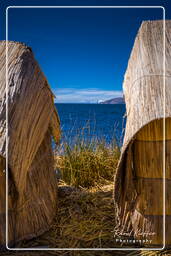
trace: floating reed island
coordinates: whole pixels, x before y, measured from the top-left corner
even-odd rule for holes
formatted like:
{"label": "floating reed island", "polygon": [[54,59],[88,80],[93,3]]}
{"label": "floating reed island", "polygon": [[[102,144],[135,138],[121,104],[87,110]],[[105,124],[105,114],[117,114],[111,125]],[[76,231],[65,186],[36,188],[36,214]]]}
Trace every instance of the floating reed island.
{"label": "floating reed island", "polygon": [[[5,162],[8,157],[8,236],[9,246],[17,241],[24,239],[28,239],[37,236],[49,228],[56,211],[57,196],[56,189],[56,179],[54,171],[54,160],[51,142],[51,136],[58,144],[60,135],[60,124],[57,112],[54,103],[54,97],[46,79],[34,57],[31,49],[24,44],[15,42],[9,41],[7,45],[7,92],[8,98],[6,99],[6,41],[0,41],[0,53],[1,57],[0,66],[0,157],[0,230],[0,245],[5,244],[5,204],[6,200],[5,193]],[[8,107],[7,111],[8,119],[8,141],[6,141],[6,100],[8,103]],[[6,150],[6,146],[8,146],[8,156]]]}
{"label": "floating reed island", "polygon": [[[141,242],[135,244],[127,243],[126,247],[139,247],[143,246],[162,247],[163,243],[163,169],[163,149],[166,144],[166,245],[171,245],[171,193],[170,189],[171,177],[171,59],[171,21],[166,21],[166,30],[165,34],[166,42],[166,77],[163,76],[163,21],[150,21],[142,23],[131,54],[124,80],[124,92],[126,104],[127,117],[126,130],[121,155],[117,148],[107,149],[101,146],[94,152],[91,148],[80,151],[77,147],[75,152],[67,149],[67,153],[61,158],[57,157],[55,165],[51,144],[51,136],[58,144],[60,135],[60,124],[53,100],[53,95],[44,76],[35,60],[31,49],[23,44],[14,42],[8,42],[8,154],[8,185],[8,208],[9,228],[8,232],[9,244],[24,248],[34,247],[61,248],[92,248],[125,247],[124,242],[116,243],[117,234],[122,241],[127,238],[133,240],[137,237]],[[5,244],[5,162],[7,157],[5,136],[6,130],[5,105],[6,101],[5,86],[5,42],[0,42],[0,49],[1,58],[0,67],[1,78],[0,83],[1,96],[0,109],[0,183],[0,212],[0,245]],[[120,251],[106,251],[100,252],[95,251],[65,252],[56,251],[43,253],[41,255],[101,255],[105,256],[114,255],[167,255],[167,252],[136,252]],[[56,194],[57,185],[54,170],[54,165],[62,171],[66,183],[60,180],[58,198]],[[40,255],[41,252],[18,253],[8,252],[1,255]],[[163,121],[166,122],[165,140],[163,145]],[[114,195],[115,205],[112,198],[113,188],[113,174],[115,178]],[[39,235],[49,228],[54,217],[52,229],[40,236]],[[93,173],[94,165],[97,161],[96,173]],[[164,102],[164,80],[165,82],[165,105]],[[67,176],[70,171],[73,179]],[[114,165],[113,173],[109,172]],[[90,185],[87,189],[84,184]],[[88,165],[90,169],[84,169]]]}
{"label": "floating reed island", "polygon": [[[164,231],[164,191],[163,187],[165,167],[166,167],[166,224],[165,226],[166,244],[171,246],[171,148],[171,44],[171,20],[166,20],[166,29],[164,32],[163,21],[146,21],[142,23],[135,41],[134,46],[129,61],[123,85],[126,104],[127,120],[124,140],[119,163],[115,180],[115,185],[114,196],[117,207],[118,229],[125,234],[131,234],[142,241],[144,240],[141,245],[145,245],[148,247],[163,247],[164,239],[163,233]],[[164,167],[163,156],[164,158],[163,150],[166,149],[165,159],[166,163]],[[165,135],[165,142],[164,139],[164,120],[166,124]],[[164,61],[164,41],[165,45],[165,64]],[[166,75],[164,78],[164,64]]]}

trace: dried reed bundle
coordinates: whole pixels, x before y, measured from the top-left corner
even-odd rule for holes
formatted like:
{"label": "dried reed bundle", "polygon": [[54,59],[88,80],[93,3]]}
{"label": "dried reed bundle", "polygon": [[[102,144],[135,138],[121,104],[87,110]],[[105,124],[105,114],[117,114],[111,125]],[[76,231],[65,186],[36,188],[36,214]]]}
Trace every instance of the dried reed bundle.
{"label": "dried reed bundle", "polygon": [[115,180],[115,187],[114,196],[118,211],[117,213],[119,222],[120,229],[133,232],[135,237],[142,239],[145,237],[152,241],[146,246],[162,246],[163,242],[163,152],[163,118],[166,117],[166,200],[166,243],[171,245],[171,194],[170,190],[171,180],[171,49],[170,45],[171,37],[171,21],[167,20],[166,23],[165,37],[166,41],[166,60],[165,64],[166,70],[165,84],[166,82],[165,95],[165,110],[164,107],[164,98],[163,53],[163,21],[147,21],[142,23],[135,41],[134,46],[129,61],[123,85],[127,112],[127,119],[125,135],[120,159]]}
{"label": "dried reed bundle", "polygon": [[1,197],[0,202],[0,244],[4,244],[5,240],[5,174],[3,171],[5,168],[6,148],[6,100],[8,101],[8,154],[9,164],[8,168],[9,176],[9,193],[8,197],[9,205],[9,225],[8,236],[10,244],[22,239],[27,239],[36,236],[49,228],[55,213],[56,207],[56,185],[55,174],[53,170],[54,160],[51,145],[51,135],[58,143],[60,134],[60,122],[54,104],[54,97],[46,79],[35,59],[31,49],[22,43],[12,42],[8,42],[7,47],[8,95],[8,99],[6,99],[6,80],[6,41],[0,41],[0,55],[1,57],[0,66],[0,157],[1,161],[0,168],[1,175],[0,180],[0,193]]}

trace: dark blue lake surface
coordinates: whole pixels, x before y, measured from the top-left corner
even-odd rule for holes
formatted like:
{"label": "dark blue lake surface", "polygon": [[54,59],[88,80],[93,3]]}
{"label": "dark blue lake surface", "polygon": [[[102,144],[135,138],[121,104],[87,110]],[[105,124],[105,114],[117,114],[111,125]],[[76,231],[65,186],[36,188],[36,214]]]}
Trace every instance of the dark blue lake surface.
{"label": "dark blue lake surface", "polygon": [[99,140],[104,139],[109,144],[115,137],[120,146],[121,144],[123,135],[123,131],[125,126],[125,121],[123,118],[125,114],[125,104],[65,104],[59,103],[61,104],[54,104],[57,108],[60,119],[62,131],[62,140],[66,141],[72,144],[77,136],[78,136],[87,140],[94,138],[99,139]]}

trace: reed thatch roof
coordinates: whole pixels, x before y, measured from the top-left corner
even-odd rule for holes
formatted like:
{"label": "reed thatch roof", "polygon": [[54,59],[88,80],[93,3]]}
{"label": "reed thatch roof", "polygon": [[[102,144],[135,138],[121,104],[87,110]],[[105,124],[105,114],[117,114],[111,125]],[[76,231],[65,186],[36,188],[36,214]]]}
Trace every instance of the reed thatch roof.
{"label": "reed thatch roof", "polygon": [[[8,152],[9,186],[9,242],[13,242],[25,238],[29,238],[38,234],[48,229],[54,215],[56,204],[56,184],[55,175],[53,171],[53,156],[51,142],[51,135],[57,143],[60,136],[60,124],[57,112],[54,105],[54,97],[46,79],[34,57],[32,50],[24,44],[16,42],[9,41],[6,48],[6,41],[0,41],[0,54],[1,58],[0,65],[0,155],[3,160],[7,157],[6,146],[6,100],[8,101],[8,107],[7,111],[8,119]],[[0,205],[0,222],[5,222],[4,216],[5,212],[5,204]],[[8,99],[6,99],[6,51],[7,49],[7,81]],[[4,243],[4,228],[0,233],[0,243]],[[5,190],[5,183],[4,179],[0,186]],[[1,201],[5,201],[5,194],[1,194]],[[1,166],[1,171],[5,168]]]}
{"label": "reed thatch roof", "polygon": [[[123,87],[126,104],[127,121],[124,140],[115,180],[114,196],[118,211],[119,222],[122,222],[123,216],[127,216],[128,212],[135,206],[135,200],[137,195],[133,176],[133,172],[131,156],[132,152],[131,148],[137,133],[141,130],[148,124],[155,120],[164,119],[164,111],[166,119],[171,117],[171,39],[171,20],[166,20],[166,31],[163,30],[163,21],[147,21],[143,22],[138,32],[128,64],[127,70],[125,75]],[[166,54],[165,65],[166,76],[164,77],[163,61],[164,55],[164,40],[163,33],[165,37]],[[164,103],[164,78],[165,80],[165,106]],[[129,222],[127,222],[127,228],[129,228]]]}

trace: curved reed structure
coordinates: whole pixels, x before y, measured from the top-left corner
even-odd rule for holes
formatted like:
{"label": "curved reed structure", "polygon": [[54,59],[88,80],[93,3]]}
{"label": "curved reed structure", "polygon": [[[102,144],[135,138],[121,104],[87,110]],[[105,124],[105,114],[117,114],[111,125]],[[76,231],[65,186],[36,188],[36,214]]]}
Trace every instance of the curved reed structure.
{"label": "curved reed structure", "polygon": [[[156,247],[163,247],[163,197],[164,193],[163,188],[163,174],[164,170],[163,161],[163,151],[164,147],[163,138],[163,118],[165,118],[166,124],[166,136],[165,140],[166,148],[166,238],[166,244],[171,244],[171,181],[171,44],[171,22],[169,19],[166,23],[165,39],[166,53],[166,59],[165,63],[166,77],[163,76],[163,49],[164,45],[163,34],[163,21],[147,21],[142,23],[135,41],[134,46],[129,61],[124,81],[124,94],[126,103],[127,119],[124,141],[120,159],[115,180],[115,185],[114,196],[118,212],[119,229],[125,232],[130,232],[136,238],[143,240],[141,245]],[[165,80],[165,92],[164,89],[164,78]],[[164,102],[164,92],[165,94],[165,105]]]}
{"label": "curved reed structure", "polygon": [[[60,122],[54,104],[54,98],[47,81],[38,64],[35,59],[31,49],[22,43],[13,42],[9,41],[7,49],[8,57],[7,65],[8,71],[8,161],[8,210],[8,225],[8,234],[9,246],[19,240],[24,239],[28,239],[38,235],[48,229],[54,216],[56,207],[56,180],[54,170],[54,162],[51,141],[51,136],[58,143],[60,135]],[[0,41],[0,54],[1,58],[0,65],[0,196],[0,244],[5,244],[5,171],[5,160],[7,156],[6,147],[6,97],[6,41]]]}

